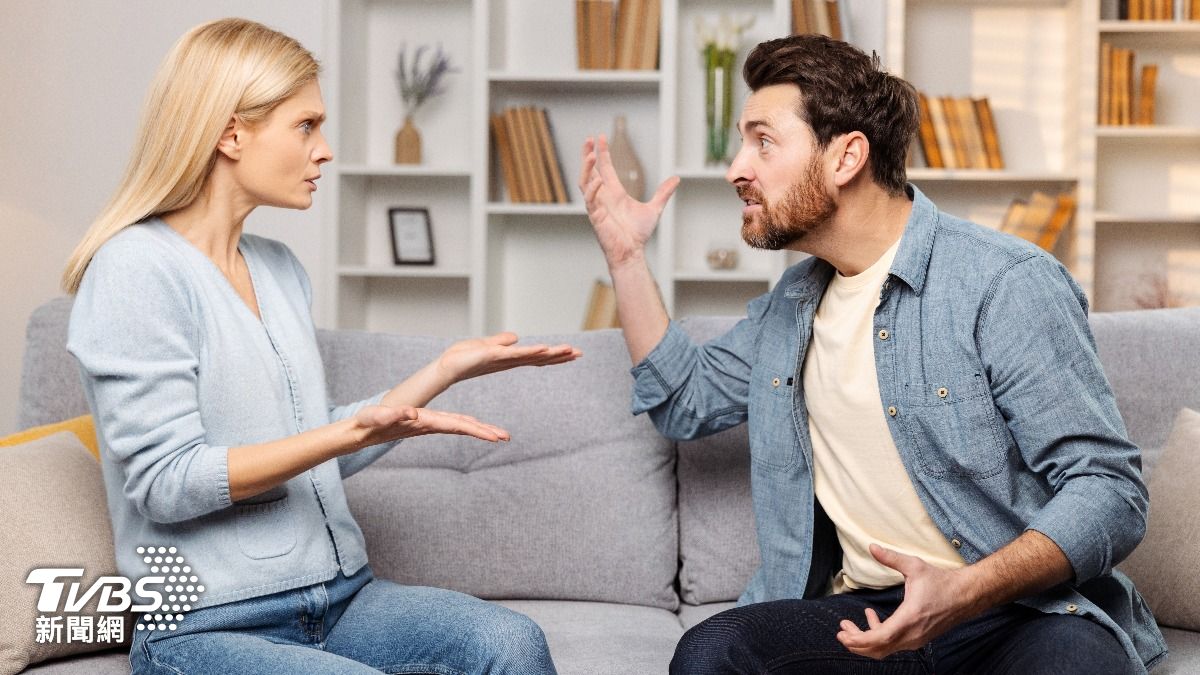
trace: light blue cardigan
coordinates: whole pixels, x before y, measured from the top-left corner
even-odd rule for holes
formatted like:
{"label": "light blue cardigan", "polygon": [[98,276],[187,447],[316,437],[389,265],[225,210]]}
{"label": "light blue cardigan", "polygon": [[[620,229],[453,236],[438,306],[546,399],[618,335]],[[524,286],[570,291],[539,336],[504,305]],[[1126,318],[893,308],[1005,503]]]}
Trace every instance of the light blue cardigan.
{"label": "light blue cardigan", "polygon": [[324,373],[310,312],[311,288],[304,270],[285,244],[246,234],[238,244],[251,274],[262,319],[257,319],[214,264],[198,249],[158,218],[126,228],[99,249],[82,280],[71,315],[67,349],[80,363],[85,393],[95,418],[120,574],[135,579],[151,573],[137,547],[175,546],[205,589],[193,607],[216,605],[308,585],[359,570],[367,561],[363,537],[347,506],[341,481],[382,455],[395,444],[373,446],[316,467],[263,494],[232,504],[228,479],[228,448],[284,438],[346,417],[383,396],[338,408],[327,403]]}

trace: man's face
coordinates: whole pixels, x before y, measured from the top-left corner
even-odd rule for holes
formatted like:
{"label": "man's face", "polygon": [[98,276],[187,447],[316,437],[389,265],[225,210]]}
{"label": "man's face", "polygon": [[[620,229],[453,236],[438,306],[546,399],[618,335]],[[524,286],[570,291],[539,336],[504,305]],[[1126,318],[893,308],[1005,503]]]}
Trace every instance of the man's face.
{"label": "man's face", "polygon": [[725,178],[734,185],[744,203],[742,237],[752,247],[775,250],[786,247],[825,225],[838,209],[827,187],[823,154],[817,150],[812,130],[797,114],[799,106],[799,89],[793,85],[784,84],[765,87],[750,94],[739,122],[742,144]]}

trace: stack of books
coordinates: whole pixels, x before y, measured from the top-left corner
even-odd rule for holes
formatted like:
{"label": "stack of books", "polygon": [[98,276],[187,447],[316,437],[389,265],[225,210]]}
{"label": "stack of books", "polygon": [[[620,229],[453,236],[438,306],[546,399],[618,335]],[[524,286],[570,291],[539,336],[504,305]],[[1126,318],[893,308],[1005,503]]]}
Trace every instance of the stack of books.
{"label": "stack of books", "polygon": [[793,34],[823,34],[838,40],[850,41],[849,30],[847,0],[792,0],[792,22]]}
{"label": "stack of books", "polygon": [[615,292],[612,286],[604,280],[598,279],[594,283],[589,299],[582,328],[585,331],[609,328],[620,328]]}
{"label": "stack of books", "polygon": [[927,166],[931,168],[970,169],[1003,169],[1004,165],[991,108],[987,98],[953,97],[934,97],[919,93],[920,121],[919,144]]}
{"label": "stack of books", "polygon": [[605,69],[636,70],[654,70],[658,68],[659,35],[661,11],[661,0],[619,0],[619,4],[613,0],[576,0],[576,39],[578,68],[582,70]]}
{"label": "stack of books", "polygon": [[546,110],[526,106],[507,109],[491,117],[491,127],[504,182],[510,201],[524,203],[569,203],[569,198]]}
{"label": "stack of books", "polygon": [[1074,218],[1077,204],[1077,200],[1073,191],[1064,192],[1054,196],[1036,190],[1029,199],[1016,199],[1011,202],[999,230],[1025,239],[1048,251],[1053,251],[1062,233]]}
{"label": "stack of books", "polygon": [[1158,67],[1155,63],[1142,66],[1140,86],[1135,80],[1135,67],[1136,55],[1133,49],[1118,48],[1107,42],[1101,44],[1099,124],[1116,126],[1133,125],[1153,125],[1155,116],[1155,95]]}
{"label": "stack of books", "polygon": [[1177,21],[1200,20],[1200,0],[1118,0],[1118,16],[1119,20],[1151,21],[1155,20],[1168,21]]}

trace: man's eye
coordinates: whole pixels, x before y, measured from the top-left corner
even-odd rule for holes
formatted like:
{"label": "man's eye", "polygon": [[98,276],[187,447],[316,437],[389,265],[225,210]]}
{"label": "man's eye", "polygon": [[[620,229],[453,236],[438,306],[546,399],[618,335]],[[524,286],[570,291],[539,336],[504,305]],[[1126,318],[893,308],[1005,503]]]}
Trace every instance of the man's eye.
{"label": "man's eye", "polygon": [[760,137],[759,141],[760,143],[760,147],[764,149],[768,147],[772,144],[771,140],[765,137]]}

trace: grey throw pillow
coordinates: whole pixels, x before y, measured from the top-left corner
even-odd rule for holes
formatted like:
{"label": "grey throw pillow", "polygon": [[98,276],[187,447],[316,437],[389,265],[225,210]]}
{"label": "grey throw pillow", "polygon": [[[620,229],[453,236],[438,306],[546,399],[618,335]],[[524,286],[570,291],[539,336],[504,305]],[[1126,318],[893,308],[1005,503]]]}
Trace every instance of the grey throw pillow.
{"label": "grey throw pillow", "polygon": [[1147,532],[1141,544],[1119,568],[1132,579],[1150,607],[1157,621],[1162,625],[1200,631],[1200,583],[1195,575],[1196,561],[1200,556],[1200,481],[1200,412],[1184,408],[1176,417],[1170,437],[1149,481],[1150,508]]}
{"label": "grey throw pillow", "polygon": [[[65,579],[64,600],[68,595],[71,581],[79,582],[81,597],[99,576],[116,574],[112,532],[99,464],[73,433],[60,432],[24,444],[0,448],[0,512],[5,514],[5,547],[0,559],[0,673],[16,673],[28,665],[48,659],[111,648],[117,644],[98,640],[96,630],[109,615],[93,614],[99,592],[88,602],[80,613],[38,612],[37,603],[42,586],[24,583],[33,568],[84,568],[84,578]],[[39,643],[37,639],[37,617],[56,618],[61,629],[56,638],[52,629],[43,635],[52,637]],[[91,625],[87,642],[81,626],[69,642],[68,617],[72,616],[85,618],[74,623]],[[119,615],[123,624],[123,645],[127,645],[132,626],[127,615]]]}

